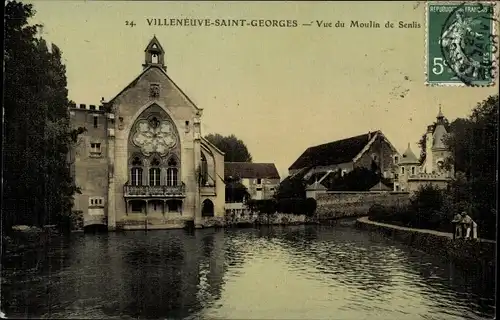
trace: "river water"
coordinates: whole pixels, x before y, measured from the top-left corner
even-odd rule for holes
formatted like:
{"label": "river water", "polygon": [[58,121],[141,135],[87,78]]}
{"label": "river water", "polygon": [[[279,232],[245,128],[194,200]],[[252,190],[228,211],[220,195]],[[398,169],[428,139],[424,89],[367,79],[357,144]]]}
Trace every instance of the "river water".
{"label": "river water", "polygon": [[494,315],[494,277],[475,268],[466,270],[440,258],[417,251],[378,234],[356,229],[351,225],[345,223],[332,226],[268,227],[257,229],[216,230],[208,229],[189,232],[182,230],[154,231],[134,231],[101,235],[76,234],[55,238],[44,248],[2,261],[2,311],[10,318],[73,318],[158,319],[177,318],[200,319],[376,319],[384,320],[451,319],[492,319]]}

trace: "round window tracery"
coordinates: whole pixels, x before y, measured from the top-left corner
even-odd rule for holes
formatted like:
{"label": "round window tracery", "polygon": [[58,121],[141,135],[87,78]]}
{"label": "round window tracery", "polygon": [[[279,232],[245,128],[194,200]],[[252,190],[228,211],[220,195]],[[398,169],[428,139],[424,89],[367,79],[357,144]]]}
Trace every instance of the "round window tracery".
{"label": "round window tracery", "polygon": [[169,121],[165,120],[160,121],[156,116],[154,116],[146,120],[141,120],[137,122],[132,138],[132,142],[138,147],[140,148],[142,153],[147,156],[151,155],[153,153],[157,153],[161,156],[167,155],[171,149],[175,147],[177,143],[177,136],[176,136],[173,124]]}

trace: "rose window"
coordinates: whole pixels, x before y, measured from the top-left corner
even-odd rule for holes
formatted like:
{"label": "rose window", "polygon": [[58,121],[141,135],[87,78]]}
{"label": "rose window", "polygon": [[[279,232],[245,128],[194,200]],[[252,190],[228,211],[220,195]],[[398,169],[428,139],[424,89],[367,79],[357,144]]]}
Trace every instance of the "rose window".
{"label": "rose window", "polygon": [[153,153],[158,153],[162,156],[164,156],[177,144],[177,138],[175,134],[174,128],[172,123],[168,121],[160,121],[155,117],[149,120],[142,120],[137,123],[136,130],[132,136],[132,140],[135,145],[141,148],[142,153],[147,156]]}

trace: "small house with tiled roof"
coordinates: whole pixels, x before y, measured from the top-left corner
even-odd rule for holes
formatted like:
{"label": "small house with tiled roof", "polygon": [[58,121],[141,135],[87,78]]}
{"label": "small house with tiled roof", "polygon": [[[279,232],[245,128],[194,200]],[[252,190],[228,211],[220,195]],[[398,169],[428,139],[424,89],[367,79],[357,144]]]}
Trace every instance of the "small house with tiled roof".
{"label": "small house with tiled roof", "polygon": [[382,132],[379,130],[374,132],[370,132],[352,137],[339,140],[307,148],[289,168],[290,177],[298,175],[302,175],[303,179],[307,180],[307,184],[311,185],[317,182],[325,181],[328,175],[335,174],[343,175],[351,171],[357,167],[364,167],[369,169],[376,168],[386,178],[392,178],[396,172],[397,168],[396,163],[400,155],[397,150]]}
{"label": "small house with tiled roof", "polygon": [[280,182],[280,176],[274,163],[259,163],[237,162],[224,162],[224,176],[226,181],[231,181],[238,180],[246,187],[250,195],[251,199],[256,199],[256,200],[272,198],[276,189]]}

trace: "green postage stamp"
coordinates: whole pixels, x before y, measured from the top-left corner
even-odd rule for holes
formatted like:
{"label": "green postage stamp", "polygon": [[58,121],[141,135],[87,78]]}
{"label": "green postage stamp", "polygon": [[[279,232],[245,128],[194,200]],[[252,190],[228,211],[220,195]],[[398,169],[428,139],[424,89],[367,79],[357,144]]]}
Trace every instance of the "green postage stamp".
{"label": "green postage stamp", "polygon": [[437,86],[453,85],[472,86],[489,86],[493,85],[496,77],[498,44],[496,30],[496,11],[494,2],[428,2],[426,10],[427,15],[426,36],[426,84]]}

